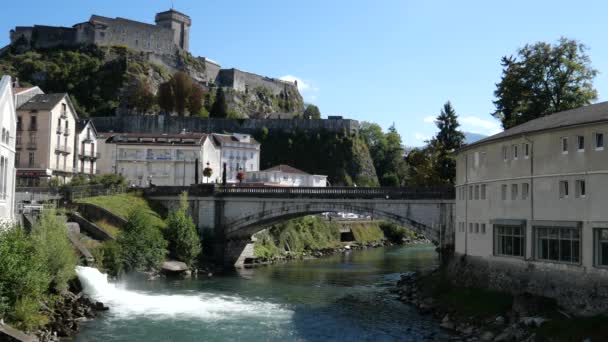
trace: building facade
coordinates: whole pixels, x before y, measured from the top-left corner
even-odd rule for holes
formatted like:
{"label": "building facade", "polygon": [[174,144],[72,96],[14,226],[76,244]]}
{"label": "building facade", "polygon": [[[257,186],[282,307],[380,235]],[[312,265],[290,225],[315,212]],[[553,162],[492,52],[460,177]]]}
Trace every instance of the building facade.
{"label": "building facade", "polygon": [[458,154],[457,159],[455,231],[456,253],[535,268],[608,276],[608,213],[605,209],[608,199],[608,151],[605,140],[608,133],[608,103],[605,102],[555,114],[531,121],[465,147]]}
{"label": "building facade", "polygon": [[275,186],[298,187],[327,187],[327,175],[313,175],[287,165],[278,165],[267,169],[259,171],[246,172],[245,183],[252,184],[256,184],[264,186]]}
{"label": "building facade", "polygon": [[213,134],[214,139],[220,147],[221,153],[220,165],[222,166],[222,171],[225,164],[226,170],[226,183],[238,183],[237,175],[241,171],[246,173],[248,172],[259,171],[260,157],[260,144],[251,135],[247,134],[233,133],[235,134]]}
{"label": "building facade", "polygon": [[[162,186],[188,186],[193,184],[219,181],[220,157],[219,149],[210,135],[197,133],[170,134],[107,134],[101,133],[100,137],[107,137],[105,143],[99,148],[103,149],[100,166],[103,173],[114,173],[122,175],[126,178],[131,186],[146,187],[151,185]],[[213,171],[211,177],[203,177],[203,170],[209,166]]]}
{"label": "building facade", "polygon": [[77,121],[76,126],[76,137],[74,159],[74,168],[76,173],[88,176],[92,176],[98,174],[97,161],[100,157],[100,153],[97,147],[97,133],[92,121],[86,119]]}
{"label": "building facade", "polygon": [[14,222],[15,217],[15,141],[17,116],[16,118],[15,97],[12,88],[13,85],[10,76],[3,76],[0,80],[0,124],[1,128],[0,147],[0,223]]}
{"label": "building facade", "polygon": [[17,124],[15,164],[17,168],[17,183],[21,186],[39,186],[44,184],[54,177],[58,177],[63,183],[68,182],[74,173],[74,156],[76,136],[76,124],[78,116],[67,94],[61,93],[59,94],[40,94],[34,96],[17,109]]}

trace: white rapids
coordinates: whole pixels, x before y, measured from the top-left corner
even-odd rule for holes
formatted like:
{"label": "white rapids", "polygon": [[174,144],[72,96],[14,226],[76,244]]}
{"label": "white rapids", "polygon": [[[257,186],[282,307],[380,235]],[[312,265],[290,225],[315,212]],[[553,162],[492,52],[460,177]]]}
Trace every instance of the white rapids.
{"label": "white rapids", "polygon": [[108,281],[107,276],[95,268],[77,266],[76,272],[82,284],[84,293],[92,299],[102,302],[109,307],[112,315],[120,319],[143,317],[159,318],[198,319],[211,321],[247,317],[255,317],[290,318],[293,312],[278,305],[259,301],[248,300],[235,296],[226,296],[208,293],[198,293],[190,295],[168,295],[144,293],[125,289]]}

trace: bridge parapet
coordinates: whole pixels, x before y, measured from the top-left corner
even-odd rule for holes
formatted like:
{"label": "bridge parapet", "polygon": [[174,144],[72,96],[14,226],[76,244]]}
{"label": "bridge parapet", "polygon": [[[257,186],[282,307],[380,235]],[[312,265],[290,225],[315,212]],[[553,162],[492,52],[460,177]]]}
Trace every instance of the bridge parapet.
{"label": "bridge parapet", "polygon": [[145,196],[175,196],[180,194],[186,192],[191,196],[205,197],[209,196],[224,197],[247,197],[270,198],[311,198],[334,199],[382,199],[395,200],[410,199],[414,200],[431,199],[435,200],[440,199],[451,200],[455,199],[455,192],[453,187],[406,188],[388,187],[271,187],[249,186],[217,186],[205,184],[186,187],[154,187],[144,190]]}

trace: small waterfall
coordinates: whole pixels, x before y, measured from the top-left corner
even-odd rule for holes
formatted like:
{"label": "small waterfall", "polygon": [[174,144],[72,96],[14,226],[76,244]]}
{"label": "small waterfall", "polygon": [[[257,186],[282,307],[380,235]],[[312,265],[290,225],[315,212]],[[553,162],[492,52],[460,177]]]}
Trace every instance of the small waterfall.
{"label": "small waterfall", "polygon": [[84,293],[96,301],[100,301],[109,306],[111,315],[124,319],[129,318],[146,317],[162,319],[168,318],[187,319],[198,319],[211,321],[247,317],[257,317],[290,318],[293,312],[275,304],[248,300],[235,296],[227,296],[208,293],[198,293],[190,295],[169,295],[146,293],[125,289],[118,285],[109,282],[107,275],[94,268],[77,266],[76,272],[83,286]]}

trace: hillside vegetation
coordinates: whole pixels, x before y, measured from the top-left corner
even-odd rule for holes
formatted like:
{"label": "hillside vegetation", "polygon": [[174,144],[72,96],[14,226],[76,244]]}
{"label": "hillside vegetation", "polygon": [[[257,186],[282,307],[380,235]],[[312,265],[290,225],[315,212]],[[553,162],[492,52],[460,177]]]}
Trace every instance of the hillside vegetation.
{"label": "hillside vegetation", "polygon": [[261,143],[261,154],[260,168],[264,169],[281,164],[286,164],[313,174],[327,175],[331,185],[362,186],[378,186],[378,181],[372,159],[367,146],[362,138],[356,134],[321,132],[314,133],[303,131],[299,131],[288,133],[275,132],[269,135],[267,130],[257,134],[257,138]]}

